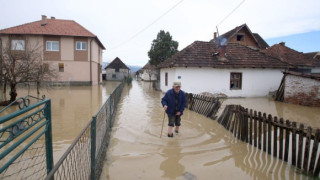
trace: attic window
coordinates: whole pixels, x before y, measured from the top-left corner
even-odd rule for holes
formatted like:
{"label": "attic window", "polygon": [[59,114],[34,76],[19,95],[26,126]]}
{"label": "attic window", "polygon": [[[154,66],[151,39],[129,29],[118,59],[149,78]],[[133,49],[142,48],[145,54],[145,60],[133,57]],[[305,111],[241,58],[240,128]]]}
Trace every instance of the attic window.
{"label": "attic window", "polygon": [[119,69],[121,68],[117,67],[115,68],[115,72],[119,72]]}
{"label": "attic window", "polygon": [[244,39],[244,35],[238,34],[237,37],[237,41],[243,41]]}

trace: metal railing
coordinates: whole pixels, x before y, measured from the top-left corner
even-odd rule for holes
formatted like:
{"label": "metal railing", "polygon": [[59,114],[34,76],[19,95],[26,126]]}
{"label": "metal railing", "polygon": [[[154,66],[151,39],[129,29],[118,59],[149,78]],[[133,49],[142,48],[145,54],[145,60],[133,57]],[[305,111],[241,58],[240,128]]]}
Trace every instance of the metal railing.
{"label": "metal railing", "polygon": [[112,125],[113,125],[113,121],[121,95],[124,85],[123,81],[110,95],[106,102],[105,102],[100,109],[92,119],[73,142],[61,158],[55,165],[52,170],[45,179],[99,179],[100,175],[102,171],[103,163],[106,153],[107,147],[109,143]]}
{"label": "metal railing", "polygon": [[[45,99],[43,95],[42,99],[31,96],[26,96],[26,97],[18,99],[6,107],[0,110],[0,114],[13,105],[18,104],[19,110],[13,113],[7,115],[0,118],[0,179],[37,179],[45,177],[50,172],[53,167],[52,135],[51,132],[51,103],[50,99]],[[38,102],[32,103],[30,102],[35,100]]]}

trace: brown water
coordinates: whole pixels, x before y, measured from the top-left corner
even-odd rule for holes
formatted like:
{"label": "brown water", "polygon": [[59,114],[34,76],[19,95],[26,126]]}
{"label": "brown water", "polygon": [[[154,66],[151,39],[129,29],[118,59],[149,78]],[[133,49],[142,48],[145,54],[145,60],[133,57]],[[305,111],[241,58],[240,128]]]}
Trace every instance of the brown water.
{"label": "brown water", "polygon": [[[308,179],[292,166],[265,153],[247,144],[237,140],[217,122],[186,109],[182,119],[181,132],[173,138],[166,137],[167,127],[167,117],[165,117],[165,123],[161,139],[160,134],[164,112],[160,104],[163,93],[152,90],[150,83],[133,81],[133,85],[129,87],[125,87],[123,93],[122,98],[119,104],[115,122],[113,127],[111,139],[101,177],[103,179],[121,180],[126,179],[185,179],[189,180],[198,179],[299,179]],[[301,115],[300,107],[281,103],[277,103],[265,98],[253,98],[249,99],[233,99],[226,101],[223,105],[235,102],[240,103],[249,108],[251,107],[271,114],[278,115],[289,113],[285,118],[296,117],[310,117],[315,119],[303,119],[306,121],[317,124],[319,119],[319,109],[313,107],[309,112],[314,115]]]}
{"label": "brown water", "polygon": [[[99,110],[102,105],[107,99],[112,92],[119,83],[110,81],[102,85],[90,86],[69,86],[55,87],[47,89],[41,90],[41,95],[45,94],[46,98],[51,98],[52,114],[52,128],[53,142],[54,158],[54,162],[57,162],[70,145],[95,114]],[[37,96],[35,89],[19,88],[18,93],[18,97],[23,97],[27,95]],[[0,114],[2,116],[15,111],[19,108],[16,105]]]}

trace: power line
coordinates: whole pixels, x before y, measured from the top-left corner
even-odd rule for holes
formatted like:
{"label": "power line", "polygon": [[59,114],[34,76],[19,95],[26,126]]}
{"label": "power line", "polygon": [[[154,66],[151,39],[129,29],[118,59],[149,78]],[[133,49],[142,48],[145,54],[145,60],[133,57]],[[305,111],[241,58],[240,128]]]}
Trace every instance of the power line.
{"label": "power line", "polygon": [[221,25],[228,17],[242,5],[245,1],[246,0],[244,0],[238,4],[230,13],[217,24],[217,27]]}
{"label": "power line", "polygon": [[180,4],[185,0],[181,0],[173,6],[168,10],[156,19],[151,23],[135,34],[128,39],[119,44],[118,45],[111,48],[109,49],[114,49],[118,48],[122,46],[130,41],[135,38],[149,28],[154,24],[160,20],[160,19],[166,15]]}

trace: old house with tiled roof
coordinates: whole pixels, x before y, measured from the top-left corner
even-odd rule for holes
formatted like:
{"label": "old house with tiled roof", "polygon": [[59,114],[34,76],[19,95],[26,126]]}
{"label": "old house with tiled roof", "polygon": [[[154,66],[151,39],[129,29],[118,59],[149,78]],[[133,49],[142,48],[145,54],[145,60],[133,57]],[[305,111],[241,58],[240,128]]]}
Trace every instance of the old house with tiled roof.
{"label": "old house with tiled roof", "polygon": [[259,50],[237,43],[228,42],[225,46],[220,46],[212,42],[195,41],[195,42],[185,48],[159,65],[161,69],[161,78],[160,87],[163,92],[171,88],[172,83],[177,80],[182,82],[182,87],[186,92],[197,93],[207,92],[215,94],[216,93],[222,93],[230,97],[243,97],[266,96],[271,92],[276,91],[280,83],[282,76],[282,71],[291,67],[291,65],[276,58],[267,55]]}
{"label": "old house with tiled roof", "polygon": [[1,52],[3,52],[4,48],[9,47],[15,51],[26,51],[27,48],[31,46],[36,46],[40,47],[39,50],[43,60],[43,64],[57,71],[59,77],[54,82],[73,84],[96,84],[102,81],[101,76],[102,52],[105,48],[98,38],[98,37],[76,22],[72,20],[63,20],[52,17],[49,19],[43,15],[41,20],[13,27],[0,30],[0,34]]}
{"label": "old house with tiled roof", "polygon": [[141,80],[146,81],[153,81],[157,80],[157,68],[153,65],[152,65],[148,62],[142,69]]}
{"label": "old house with tiled roof", "polygon": [[106,80],[108,80],[117,81],[122,80],[126,77],[130,75],[130,69],[119,59],[121,58],[116,57],[112,62],[105,67],[106,73]]}

